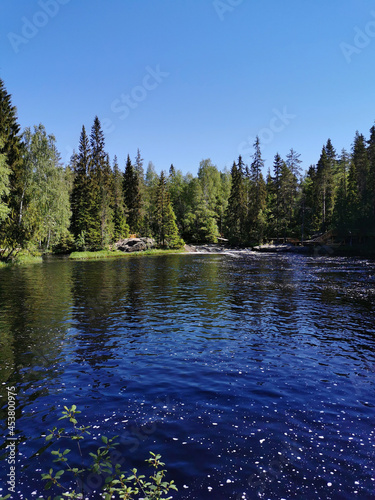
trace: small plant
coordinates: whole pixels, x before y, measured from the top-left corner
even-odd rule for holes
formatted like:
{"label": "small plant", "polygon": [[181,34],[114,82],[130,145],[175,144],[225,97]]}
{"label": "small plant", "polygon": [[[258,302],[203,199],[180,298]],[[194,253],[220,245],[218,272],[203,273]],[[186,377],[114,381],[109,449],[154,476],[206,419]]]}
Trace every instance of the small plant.
{"label": "small plant", "polygon": [[[71,434],[65,434],[65,428],[54,427],[44,439],[48,442],[53,440],[57,441],[61,438],[68,438],[77,446],[79,454],[82,458],[82,467],[73,467],[69,462],[69,455],[71,451],[69,448],[62,450],[58,449],[50,452],[56,458],[52,461],[59,464],[60,468],[56,471],[51,467],[47,473],[42,474],[42,479],[46,481],[45,489],[56,488],[62,490],[61,495],[54,496],[53,500],[74,499],[88,498],[85,488],[85,478],[89,474],[96,474],[105,478],[101,493],[104,500],[115,498],[123,500],[171,500],[171,496],[167,497],[169,490],[177,490],[173,480],[169,482],[164,480],[166,470],[162,469],[165,464],[160,461],[161,455],[150,452],[151,457],[145,461],[153,468],[153,474],[147,479],[145,475],[139,474],[136,468],[132,469],[130,474],[124,473],[119,464],[113,464],[111,460],[111,454],[119,443],[115,442],[118,436],[111,437],[101,436],[102,446],[99,446],[95,453],[89,452],[91,462],[89,466],[83,465],[83,458],[80,442],[90,433],[87,426],[79,426],[76,417],[80,412],[74,404],[71,408],[65,407],[59,420],[67,419],[72,424],[73,430]],[[68,486],[66,480],[63,485],[62,475],[69,472],[74,482],[74,490],[72,485]],[[43,500],[42,496],[37,500]],[[48,500],[53,498],[49,495]]]}

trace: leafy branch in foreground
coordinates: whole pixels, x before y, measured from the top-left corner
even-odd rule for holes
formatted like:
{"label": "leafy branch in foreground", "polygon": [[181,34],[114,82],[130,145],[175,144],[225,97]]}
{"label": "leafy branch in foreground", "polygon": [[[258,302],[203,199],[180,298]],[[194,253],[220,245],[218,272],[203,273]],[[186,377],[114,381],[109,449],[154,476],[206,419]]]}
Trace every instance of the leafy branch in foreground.
{"label": "leafy branch in foreground", "polygon": [[[74,404],[71,408],[65,407],[59,420],[67,419],[73,428],[71,434],[65,433],[65,428],[59,428],[55,427],[46,435],[45,440],[48,442],[53,440],[57,441],[61,438],[68,438],[76,445],[82,462],[81,467],[73,466],[69,461],[69,456],[71,449],[58,449],[50,452],[56,458],[52,461],[58,464],[60,468],[56,471],[51,467],[47,473],[42,474],[42,479],[46,481],[45,490],[53,487],[63,491],[60,495],[54,496],[53,500],[74,499],[80,499],[87,498],[88,492],[85,487],[85,477],[94,474],[102,478],[104,483],[101,493],[104,500],[115,498],[123,500],[171,500],[171,496],[167,497],[169,490],[177,490],[173,480],[168,482],[164,480],[167,471],[163,469],[165,464],[160,461],[161,455],[150,452],[151,457],[145,461],[153,468],[153,474],[147,478],[143,475],[138,473],[137,469],[133,468],[130,473],[124,473],[118,463],[112,464],[111,455],[119,443],[115,442],[118,436],[111,437],[101,436],[102,446],[98,447],[96,451],[88,454],[91,462],[88,466],[84,466],[84,459],[80,443],[84,438],[85,434],[90,434],[89,427],[79,426],[76,417],[80,412]],[[65,473],[69,473],[70,479],[65,481],[61,478]],[[53,499],[49,495],[48,500]],[[43,500],[42,496],[37,500]]]}

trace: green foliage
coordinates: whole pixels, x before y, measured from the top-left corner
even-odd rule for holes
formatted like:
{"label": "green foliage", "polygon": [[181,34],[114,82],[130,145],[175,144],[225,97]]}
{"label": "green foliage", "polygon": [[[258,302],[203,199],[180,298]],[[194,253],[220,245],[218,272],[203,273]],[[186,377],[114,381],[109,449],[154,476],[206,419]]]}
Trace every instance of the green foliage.
{"label": "green foliage", "polygon": [[67,230],[62,233],[61,233],[59,238],[54,242],[53,247],[53,252],[57,254],[65,254],[71,252],[75,247],[75,242],[74,238],[72,234],[69,230]]}
{"label": "green foliage", "polygon": [[[128,154],[123,180],[123,188],[125,205],[127,210],[127,221],[131,233],[138,234],[142,226],[142,207],[141,192],[139,172],[141,167],[138,166],[138,172],[134,167],[131,162],[129,155]],[[140,159],[137,160],[141,163]]]}
{"label": "green foliage", "polygon": [[[10,170],[7,164],[6,160],[6,156],[4,153],[0,153],[0,223],[6,220],[10,213],[10,209],[7,202],[4,201],[10,192],[10,179],[9,181]],[[0,138],[0,152],[4,144]]]}
{"label": "green foliage", "polygon": [[[28,204],[25,195],[23,153],[23,145],[21,139],[19,126],[16,115],[16,108],[12,106],[11,97],[6,90],[3,82],[0,78],[0,153],[2,155],[2,170],[1,177],[2,189],[1,198],[3,218],[0,222],[0,248],[3,249],[1,257],[5,261],[17,252],[17,248],[22,247],[27,239],[27,232],[23,224],[22,216],[24,207]],[[8,173],[6,169],[10,169]]]}
{"label": "green foliage", "polygon": [[120,172],[116,157],[111,168],[99,119],[95,117],[89,138],[83,126],[80,134],[78,153],[74,153],[69,167],[62,168],[54,137],[47,134],[42,124],[31,131],[28,127],[21,136],[15,108],[0,78],[0,261],[13,261],[20,251],[37,245],[47,251],[67,252],[73,248],[85,251],[109,248],[112,243],[133,233],[156,238],[162,247],[177,248],[183,244],[180,234],[187,241],[200,242],[216,242],[220,235],[227,237],[232,244],[243,246],[261,242],[263,238],[299,236],[304,240],[331,229],[343,239],[375,246],[375,126],[371,127],[369,140],[357,132],[351,153],[344,151],[338,157],[330,139],[324,144],[317,165],[311,165],[302,178],[300,155],[291,149],[284,162],[278,153],[274,159],[273,172],[268,175],[266,183],[263,177],[264,164],[259,137],[255,141],[250,166],[246,165],[240,156],[230,171],[219,172],[209,159],[201,160],[196,178],[190,174],[184,175],[171,164],[168,180],[163,173],[161,182],[151,161],[144,175],[143,162],[139,148],[133,165],[128,155],[124,174]]}
{"label": "green foliage", "polygon": [[156,234],[158,243],[163,247],[172,248],[179,248],[183,246],[184,242],[179,235],[176,223],[176,219],[170,199],[164,172],[162,171],[160,176],[156,195],[157,195],[156,201],[155,220]]}
{"label": "green foliage", "polygon": [[41,123],[38,127],[34,126],[34,132],[31,132],[30,128],[26,128],[23,134],[25,146],[25,154],[24,161],[27,170],[30,174],[27,182],[27,193],[30,198],[28,208],[24,214],[24,220],[32,235],[32,240],[45,250],[57,244],[63,236],[67,234],[71,216],[69,196],[69,184],[64,170],[60,165],[60,158],[55,145],[55,139],[53,135],[47,135],[45,128]]}
{"label": "green foliage", "polygon": [[[148,478],[143,474],[141,474],[134,468],[126,474],[117,463],[113,463],[112,456],[119,443],[116,442],[117,436],[111,438],[101,435],[101,444],[95,452],[89,452],[87,457],[83,455],[81,443],[90,433],[89,426],[78,425],[77,417],[81,412],[77,409],[76,405],[72,405],[70,409],[66,405],[59,420],[67,420],[70,425],[70,431],[66,432],[65,428],[53,427],[45,437],[46,444],[56,443],[61,439],[69,439],[81,457],[81,466],[75,466],[70,458],[71,449],[53,449],[50,454],[54,457],[53,462],[58,466],[57,470],[52,466],[47,472],[42,474],[42,479],[45,483],[45,490],[53,488],[62,493],[54,497],[54,500],[63,500],[64,498],[77,499],[85,498],[87,494],[85,490],[85,477],[89,474],[95,474],[103,477],[104,483],[102,490],[102,495],[105,500],[113,498],[132,500],[171,500],[172,496],[166,496],[170,490],[178,491],[174,481],[166,481],[165,463],[161,461],[161,455],[150,452],[151,457],[145,461],[154,470]],[[38,500],[44,500],[40,495]],[[50,495],[47,500],[52,500]]]}
{"label": "green foliage", "polygon": [[82,129],[79,142],[79,153],[72,156],[73,186],[71,196],[71,207],[72,211],[71,226],[71,232],[76,239],[81,235],[87,233],[89,222],[90,195],[89,182],[89,171],[90,151],[88,139],[84,125]]}
{"label": "green foliage", "polygon": [[119,169],[117,161],[117,157],[115,155],[113,170],[113,226],[114,224],[113,233],[114,241],[119,241],[120,239],[128,237],[129,233],[129,227],[126,221],[125,208],[124,198],[123,193],[123,177]]}
{"label": "green foliage", "polygon": [[171,254],[179,253],[184,251],[183,247],[175,249],[167,249],[153,248],[142,251],[132,252],[129,253],[118,250],[106,250],[94,251],[72,252],[69,257],[70,259],[75,260],[91,260],[107,258],[130,258],[142,255],[142,256],[147,255]]}
{"label": "green foliage", "polygon": [[226,212],[226,234],[232,244],[236,244],[243,245],[247,240],[247,235],[246,226],[248,209],[247,204],[247,196],[245,183],[243,162],[241,156],[239,156],[238,165],[234,162],[231,171],[231,189]]}

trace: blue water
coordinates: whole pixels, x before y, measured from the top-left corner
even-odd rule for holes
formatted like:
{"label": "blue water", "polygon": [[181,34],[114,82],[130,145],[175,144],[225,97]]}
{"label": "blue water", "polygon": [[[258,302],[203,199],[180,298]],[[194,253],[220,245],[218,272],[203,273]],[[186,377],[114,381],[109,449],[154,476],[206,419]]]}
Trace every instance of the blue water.
{"label": "blue water", "polygon": [[[161,454],[170,478],[179,486],[173,499],[375,499],[375,264],[369,261],[343,258],[253,254],[213,255],[180,255],[131,257],[112,261],[81,262],[53,259],[40,265],[0,269],[0,357],[2,437],[10,437],[5,422],[7,411],[7,386],[15,386],[17,394],[16,498],[35,498],[44,491],[40,475],[52,466],[50,450],[69,445],[64,441],[40,454],[45,441],[40,436],[56,424],[64,405],[76,404],[81,413],[79,423],[90,425],[92,434],[82,445],[85,453],[95,450],[101,435],[119,435],[117,460],[125,470],[135,466],[145,472],[144,461],[150,450]],[[5,443],[0,450],[1,495],[7,493],[8,450]],[[96,498],[104,477],[94,474],[86,479],[86,498]],[[73,448],[73,461],[81,461]]]}

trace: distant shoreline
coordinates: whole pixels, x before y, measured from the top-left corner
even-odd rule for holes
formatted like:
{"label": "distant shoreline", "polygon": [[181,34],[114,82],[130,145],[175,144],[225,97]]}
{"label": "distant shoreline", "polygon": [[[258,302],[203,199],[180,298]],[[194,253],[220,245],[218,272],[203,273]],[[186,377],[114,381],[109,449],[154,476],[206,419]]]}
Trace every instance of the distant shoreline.
{"label": "distant shoreline", "polygon": [[369,259],[375,259],[375,253],[374,249],[361,245],[332,246],[328,245],[316,246],[317,247],[284,245],[283,244],[273,245],[268,244],[245,248],[233,247],[232,246],[209,243],[208,244],[192,245],[187,244],[182,249],[149,249],[141,251],[129,252],[125,252],[118,250],[107,250],[93,251],[73,252],[70,254],[48,254],[48,256],[21,255],[15,261],[6,263],[0,261],[0,268],[4,268],[12,266],[22,266],[32,264],[41,264],[48,257],[55,258],[62,257],[72,261],[82,261],[124,258],[135,256],[170,255],[239,255],[260,254],[264,253],[273,254],[288,254],[323,257],[353,257]]}

